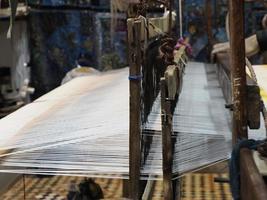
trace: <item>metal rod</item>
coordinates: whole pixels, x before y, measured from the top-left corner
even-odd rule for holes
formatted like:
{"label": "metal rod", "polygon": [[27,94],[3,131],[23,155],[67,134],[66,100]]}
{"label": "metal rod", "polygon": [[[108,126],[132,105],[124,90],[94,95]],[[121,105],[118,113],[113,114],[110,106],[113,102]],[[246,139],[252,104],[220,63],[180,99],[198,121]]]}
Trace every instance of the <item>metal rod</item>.
{"label": "metal rod", "polygon": [[246,79],[245,56],[245,52],[244,29],[244,0],[229,0],[229,9],[230,31],[230,47],[231,68],[232,88],[233,110],[233,144],[235,144],[239,138],[247,138],[247,124],[246,101]]}

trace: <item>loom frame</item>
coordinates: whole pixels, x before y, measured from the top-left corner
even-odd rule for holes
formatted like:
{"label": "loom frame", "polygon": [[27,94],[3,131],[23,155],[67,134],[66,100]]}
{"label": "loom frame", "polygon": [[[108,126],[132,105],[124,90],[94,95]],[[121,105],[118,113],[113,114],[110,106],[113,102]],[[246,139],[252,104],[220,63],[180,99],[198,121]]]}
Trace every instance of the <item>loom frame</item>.
{"label": "loom frame", "polygon": [[140,174],[141,166],[141,150],[142,146],[141,141],[141,136],[142,132],[141,127],[141,91],[142,87],[141,83],[142,71],[142,60],[145,55],[147,40],[151,39],[154,40],[161,35],[155,28],[156,27],[162,30],[162,33],[166,33],[170,30],[170,26],[175,25],[173,24],[169,25],[171,17],[162,17],[146,19],[143,17],[139,17],[135,18],[128,18],[127,22],[128,34],[128,46],[129,64],[130,68],[129,72],[130,82],[130,114],[129,147],[129,164],[130,162],[129,171],[129,188],[127,192],[129,197],[134,200],[140,199],[144,184],[140,180],[141,172]]}
{"label": "loom frame", "polygon": [[187,59],[185,50],[185,46],[182,46],[179,50],[175,52],[175,65],[169,65],[166,70],[163,77],[161,79],[161,112],[162,134],[162,155],[163,161],[162,166],[163,164],[163,185],[164,199],[169,200],[180,199],[179,183],[179,179],[173,181],[173,175],[172,170],[174,149],[175,137],[173,131],[173,115],[176,104],[177,105],[182,88],[184,70],[186,63]]}
{"label": "loom frame", "polygon": [[[178,97],[181,91],[182,83],[182,76],[187,58],[185,54],[186,47],[182,46],[179,51],[175,51],[175,57],[174,61],[175,65],[169,66],[164,73],[160,81],[161,104],[162,106],[162,129],[163,161],[164,199],[173,199],[177,192],[173,190],[173,185],[178,181],[172,181],[172,161],[173,149],[172,135],[172,126],[168,120],[163,120],[168,116],[172,117],[173,111],[171,111],[174,107],[170,104],[177,103]],[[129,133],[130,141],[130,158],[129,189],[130,193],[129,195],[131,199],[139,199],[142,192],[142,183],[140,182],[141,158],[141,143],[140,145],[141,137],[140,137],[142,130],[140,129],[141,121],[141,86],[141,80],[130,80],[130,135]],[[152,27],[146,28],[144,18],[129,18],[127,22],[128,28],[128,41],[130,72],[130,77],[141,77],[142,65],[140,61],[143,57],[139,52],[147,50],[144,43],[148,39],[153,39],[159,34],[154,31]],[[170,78],[168,74],[169,72],[175,74],[176,77],[174,85],[176,85],[175,94],[173,94],[174,98],[170,99],[167,91],[171,86],[167,84],[166,79]],[[148,21],[160,26],[165,33],[169,30],[166,19],[157,19],[148,19]]]}

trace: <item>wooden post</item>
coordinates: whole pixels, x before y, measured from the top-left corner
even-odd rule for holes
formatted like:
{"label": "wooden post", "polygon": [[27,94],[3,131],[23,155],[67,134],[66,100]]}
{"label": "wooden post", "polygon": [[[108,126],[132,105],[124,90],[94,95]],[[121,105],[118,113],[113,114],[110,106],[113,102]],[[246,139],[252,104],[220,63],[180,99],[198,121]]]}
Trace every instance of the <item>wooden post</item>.
{"label": "wooden post", "polygon": [[122,197],[124,198],[128,198],[129,196],[129,180],[127,179],[123,179],[122,182]]}
{"label": "wooden post", "polygon": [[169,13],[170,11],[169,16],[169,34],[171,34],[172,28],[172,16],[173,4],[173,0],[169,0]]}
{"label": "wooden post", "polygon": [[172,139],[172,127],[171,110],[171,106],[170,101],[166,101],[166,82],[165,78],[162,78],[160,83],[161,91],[161,105],[162,125],[162,142],[163,164],[162,162],[163,168],[163,184],[164,196],[164,200],[172,200],[173,198],[174,192],[172,182],[172,164],[173,160]]}
{"label": "wooden post", "polygon": [[130,69],[129,67],[130,75],[130,122],[129,145],[129,153],[130,151],[129,160],[129,180],[130,178],[129,188],[130,198],[134,200],[138,200],[140,197],[140,175],[141,153],[141,144],[140,140],[141,134],[141,115],[140,111],[141,105],[141,82],[138,78],[141,72],[141,53],[140,49],[141,42],[140,38],[141,26],[141,21],[136,22],[133,20],[128,20],[128,31],[129,53],[129,59]]}
{"label": "wooden post", "polygon": [[209,55],[212,49],[213,42],[212,27],[212,4],[211,0],[206,0],[205,7],[206,12],[205,16],[206,20],[206,28],[208,39],[208,49]]}
{"label": "wooden post", "polygon": [[255,161],[253,157],[253,153],[250,149],[243,148],[240,152],[240,196],[242,200],[263,200],[267,199],[267,195],[266,184],[263,178],[262,174],[259,173],[259,170],[255,163]]}
{"label": "wooden post", "polygon": [[232,89],[233,109],[233,144],[235,144],[239,138],[247,138],[247,122],[246,99],[246,79],[245,58],[245,54],[244,31],[244,0],[229,0],[229,4],[230,38],[230,42],[231,52],[230,50],[231,66]]}

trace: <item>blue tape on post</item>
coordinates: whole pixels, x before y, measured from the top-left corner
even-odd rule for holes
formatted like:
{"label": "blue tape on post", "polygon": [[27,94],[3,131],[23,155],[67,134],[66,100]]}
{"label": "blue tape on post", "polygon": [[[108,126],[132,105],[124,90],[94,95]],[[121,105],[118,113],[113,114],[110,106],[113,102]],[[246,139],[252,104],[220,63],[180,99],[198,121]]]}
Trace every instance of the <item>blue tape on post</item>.
{"label": "blue tape on post", "polygon": [[142,79],[142,75],[131,75],[133,76],[129,76],[128,79],[131,81],[140,81]]}

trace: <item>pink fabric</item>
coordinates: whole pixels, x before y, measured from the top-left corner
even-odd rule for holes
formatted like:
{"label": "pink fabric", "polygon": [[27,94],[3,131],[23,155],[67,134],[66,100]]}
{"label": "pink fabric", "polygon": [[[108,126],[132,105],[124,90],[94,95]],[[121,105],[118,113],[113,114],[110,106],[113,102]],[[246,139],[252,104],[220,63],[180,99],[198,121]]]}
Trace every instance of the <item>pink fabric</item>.
{"label": "pink fabric", "polygon": [[175,49],[178,50],[183,46],[187,47],[186,48],[186,52],[190,55],[192,55],[192,49],[191,45],[186,43],[184,39],[185,38],[180,38],[177,42],[176,46],[175,44]]}

